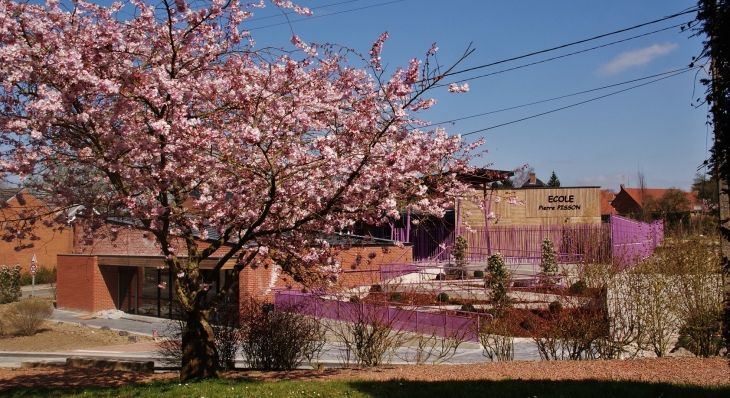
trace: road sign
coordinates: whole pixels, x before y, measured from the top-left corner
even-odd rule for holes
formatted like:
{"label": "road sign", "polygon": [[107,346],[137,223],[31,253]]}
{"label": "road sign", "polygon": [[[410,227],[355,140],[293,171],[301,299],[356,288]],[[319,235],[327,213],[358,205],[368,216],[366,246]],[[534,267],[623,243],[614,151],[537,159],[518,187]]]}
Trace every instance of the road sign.
{"label": "road sign", "polygon": [[31,275],[35,275],[37,271],[37,262],[36,255],[34,254],[31,261],[30,271]]}

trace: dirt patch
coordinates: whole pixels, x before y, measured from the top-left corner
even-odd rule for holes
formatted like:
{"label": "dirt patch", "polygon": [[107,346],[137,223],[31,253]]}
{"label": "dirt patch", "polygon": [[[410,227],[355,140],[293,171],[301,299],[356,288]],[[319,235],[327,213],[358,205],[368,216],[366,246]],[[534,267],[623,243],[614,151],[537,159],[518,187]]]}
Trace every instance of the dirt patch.
{"label": "dirt patch", "polygon": [[[461,365],[386,366],[377,368],[303,370],[284,372],[234,371],[224,373],[227,378],[250,378],[267,381],[292,380],[342,380],[352,379],[385,381],[397,379],[421,381],[474,380],[583,380],[588,379],[618,381],[663,382],[702,385],[730,385],[730,370],[727,359],[717,358],[710,359],[688,358],[660,358],[655,359],[595,361],[523,361]],[[101,387],[145,382],[163,379],[177,379],[177,373],[151,374],[111,371],[92,368],[54,368],[14,369],[0,368],[0,391],[11,388],[44,385],[52,388],[77,386],[84,387],[97,386]]]}
{"label": "dirt patch", "polygon": [[[59,323],[47,321],[39,332],[33,336],[16,336],[12,330],[7,331],[5,335],[0,337],[0,351],[33,352],[43,352],[66,351],[127,344],[135,342],[129,340],[129,336],[120,336],[118,331],[100,329],[88,327],[81,327],[77,324]],[[151,340],[149,336],[133,335],[137,337],[137,342],[146,342]]]}

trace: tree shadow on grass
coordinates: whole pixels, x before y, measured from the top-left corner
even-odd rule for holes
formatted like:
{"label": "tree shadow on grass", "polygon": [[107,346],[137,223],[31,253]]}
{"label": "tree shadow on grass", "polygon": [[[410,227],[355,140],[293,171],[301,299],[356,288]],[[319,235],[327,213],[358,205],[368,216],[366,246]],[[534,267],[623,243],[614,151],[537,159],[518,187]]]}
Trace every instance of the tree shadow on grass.
{"label": "tree shadow on grass", "polygon": [[730,397],[730,385],[714,386],[680,385],[676,384],[622,381],[602,381],[596,380],[564,381],[532,380],[468,381],[421,382],[415,381],[394,380],[385,382],[367,381],[352,381],[345,383],[363,395],[374,398],[397,397],[409,398],[444,397],[466,398],[471,397],[512,397],[527,398],[534,397],[544,398],[555,397],[652,397],[656,398],[683,397]]}

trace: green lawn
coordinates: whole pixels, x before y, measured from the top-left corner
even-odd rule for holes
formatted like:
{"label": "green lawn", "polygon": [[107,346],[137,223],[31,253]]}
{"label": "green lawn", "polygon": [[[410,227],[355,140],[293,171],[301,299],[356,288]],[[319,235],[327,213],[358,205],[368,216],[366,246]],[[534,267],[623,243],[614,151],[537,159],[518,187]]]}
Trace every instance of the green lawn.
{"label": "green lawn", "polygon": [[383,382],[351,380],[322,382],[308,381],[263,382],[246,379],[223,379],[184,383],[169,381],[100,389],[94,388],[47,389],[39,388],[0,391],[0,396],[23,397],[146,397],[154,398],[165,397],[361,397],[411,397],[416,398],[439,397],[518,397],[523,398],[540,397],[653,397],[657,398],[682,397],[730,397],[730,385],[715,387],[706,387],[657,383],[592,381],[524,381],[520,380],[444,382],[423,382],[393,381]]}

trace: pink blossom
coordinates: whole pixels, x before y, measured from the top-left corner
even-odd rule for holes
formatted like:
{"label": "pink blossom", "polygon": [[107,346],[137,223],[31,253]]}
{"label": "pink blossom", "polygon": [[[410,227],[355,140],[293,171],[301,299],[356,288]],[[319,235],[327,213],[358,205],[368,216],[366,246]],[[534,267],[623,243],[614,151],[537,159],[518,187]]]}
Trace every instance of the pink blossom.
{"label": "pink blossom", "polygon": [[461,93],[468,92],[469,88],[468,83],[464,83],[463,85],[459,86],[459,85],[455,83],[451,83],[449,86],[448,91],[454,93]]}
{"label": "pink blossom", "polygon": [[369,53],[371,57],[370,61],[376,71],[381,71],[382,69],[380,54],[382,50],[383,45],[385,41],[389,37],[389,33],[387,31],[382,34],[379,37],[374,43]]}

